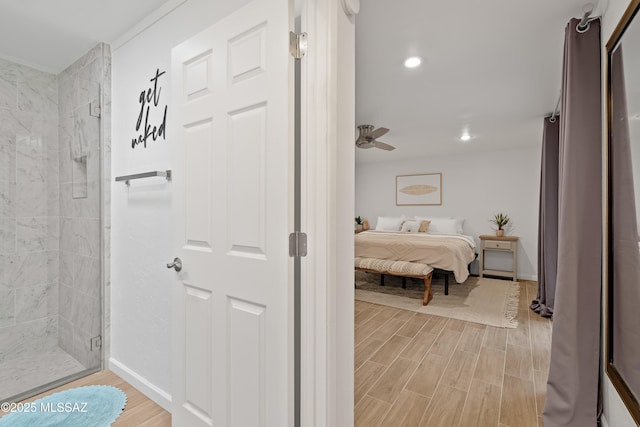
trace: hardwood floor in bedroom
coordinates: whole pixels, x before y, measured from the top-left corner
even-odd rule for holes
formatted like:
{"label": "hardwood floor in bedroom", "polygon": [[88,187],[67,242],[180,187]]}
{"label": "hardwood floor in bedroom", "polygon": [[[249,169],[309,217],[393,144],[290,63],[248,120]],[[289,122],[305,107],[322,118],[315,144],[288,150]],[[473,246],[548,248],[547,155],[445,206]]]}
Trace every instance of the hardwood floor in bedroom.
{"label": "hardwood floor in bedroom", "polygon": [[382,306],[360,301],[355,301],[355,425],[365,427],[381,426],[504,427],[542,427],[541,415],[545,397],[546,379],[549,367],[551,339],[551,322],[533,313],[527,306],[537,293],[537,282],[521,281],[518,329],[504,329]]}

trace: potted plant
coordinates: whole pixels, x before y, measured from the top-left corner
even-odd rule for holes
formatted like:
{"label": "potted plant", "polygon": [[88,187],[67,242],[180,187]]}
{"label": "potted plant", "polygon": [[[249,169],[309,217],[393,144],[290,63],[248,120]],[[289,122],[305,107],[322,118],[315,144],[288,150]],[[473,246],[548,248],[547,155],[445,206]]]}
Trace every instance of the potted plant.
{"label": "potted plant", "polygon": [[494,214],[494,218],[489,221],[493,223],[494,224],[499,228],[496,230],[496,236],[500,237],[504,236],[504,231],[503,227],[504,227],[510,222],[510,218],[506,215],[502,213]]}
{"label": "potted plant", "polygon": [[356,225],[356,230],[358,231],[362,231],[363,229],[362,221],[363,223],[363,221],[361,217],[359,216],[358,215],[355,219]]}

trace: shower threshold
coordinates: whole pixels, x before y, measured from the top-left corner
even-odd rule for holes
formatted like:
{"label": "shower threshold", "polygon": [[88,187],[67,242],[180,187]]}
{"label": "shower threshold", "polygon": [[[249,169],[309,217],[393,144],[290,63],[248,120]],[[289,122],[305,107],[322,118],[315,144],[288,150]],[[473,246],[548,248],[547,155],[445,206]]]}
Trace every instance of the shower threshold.
{"label": "shower threshold", "polygon": [[0,364],[0,402],[18,402],[25,399],[100,370],[100,368],[88,369],[61,348],[57,347],[44,352],[7,361]]}

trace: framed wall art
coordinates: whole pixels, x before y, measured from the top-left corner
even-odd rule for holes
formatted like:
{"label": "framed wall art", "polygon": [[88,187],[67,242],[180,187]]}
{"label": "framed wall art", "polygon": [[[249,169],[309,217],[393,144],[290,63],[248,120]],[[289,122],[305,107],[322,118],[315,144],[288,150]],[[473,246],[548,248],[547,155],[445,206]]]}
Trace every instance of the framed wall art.
{"label": "framed wall art", "polygon": [[431,174],[401,175],[396,177],[396,206],[421,205],[442,205],[442,173],[433,173]]}

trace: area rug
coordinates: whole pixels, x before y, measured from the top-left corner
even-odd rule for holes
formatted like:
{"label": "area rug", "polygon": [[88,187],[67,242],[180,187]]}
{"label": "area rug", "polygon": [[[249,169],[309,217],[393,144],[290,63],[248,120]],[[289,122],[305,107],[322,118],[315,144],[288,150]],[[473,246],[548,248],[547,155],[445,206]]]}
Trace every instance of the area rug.
{"label": "area rug", "polygon": [[444,296],[444,281],[442,273],[434,275],[432,283],[433,298],[426,307],[421,304],[424,293],[424,282],[420,279],[406,278],[406,289],[402,289],[402,278],[393,276],[385,276],[385,286],[380,286],[380,274],[358,272],[356,274],[356,282],[355,299],[363,301],[423,313],[505,328],[517,328],[518,324],[517,318],[520,287],[518,282],[486,278],[470,277],[462,284],[456,283],[453,277],[449,277],[449,295]]}
{"label": "area rug", "polygon": [[0,419],[1,427],[96,427],[108,427],[115,421],[124,409],[127,399],[126,394],[116,387],[100,385],[94,385],[75,388],[59,392],[28,403],[20,403],[2,402],[0,415],[8,413]]}

